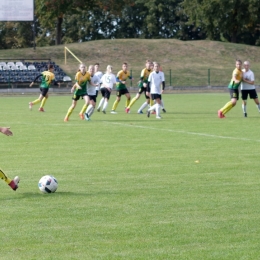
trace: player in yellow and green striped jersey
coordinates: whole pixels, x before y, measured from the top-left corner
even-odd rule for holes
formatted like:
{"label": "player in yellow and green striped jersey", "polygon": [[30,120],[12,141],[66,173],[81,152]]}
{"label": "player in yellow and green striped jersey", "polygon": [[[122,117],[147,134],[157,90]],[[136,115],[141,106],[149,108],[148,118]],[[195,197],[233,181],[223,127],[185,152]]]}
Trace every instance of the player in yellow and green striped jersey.
{"label": "player in yellow and green striped jersey", "polygon": [[218,117],[220,118],[224,118],[226,113],[232,109],[236,104],[238,99],[239,99],[239,89],[238,89],[241,83],[243,78],[242,65],[242,61],[240,60],[236,60],[236,68],[234,69],[232,74],[232,78],[228,86],[229,91],[231,99],[230,101],[225,104],[226,105],[219,110],[218,111]]}
{"label": "player in yellow and green striped jersey", "polygon": [[[150,102],[150,96],[147,95],[147,86],[148,78],[152,70],[152,64],[150,60],[146,60],[145,68],[141,71],[141,74],[139,84],[138,83],[139,90],[135,97],[132,99],[130,103],[127,107],[125,111],[127,112],[125,113],[129,113],[130,109],[133,105],[140,97],[142,93],[144,93],[146,98],[146,101],[142,106],[141,112]],[[140,112],[139,112],[137,113],[142,113]]]}
{"label": "player in yellow and green striped jersey", "polygon": [[87,83],[90,82],[91,78],[91,77],[90,73],[86,71],[86,67],[85,64],[80,64],[79,69],[75,76],[75,80],[76,82],[72,88],[71,91],[73,94],[72,101],[73,99],[72,104],[68,110],[66,115],[64,119],[64,122],[66,122],[70,119],[69,118],[77,104],[77,102],[81,97],[85,100],[85,104],[82,109],[79,115],[80,115],[81,119],[85,119],[84,118],[83,112],[84,113],[89,102],[89,97],[87,93]]}
{"label": "player in yellow and green striped jersey", "polygon": [[117,74],[116,81],[117,81],[116,86],[116,92],[117,98],[114,103],[112,109],[111,113],[113,114],[117,113],[115,111],[121,99],[121,95],[125,95],[127,99],[126,102],[126,106],[124,107],[128,107],[129,103],[130,103],[131,97],[129,92],[126,86],[126,81],[128,78],[132,80],[132,78],[129,71],[127,70],[128,66],[127,63],[123,63],[122,68]]}
{"label": "player in yellow and green striped jersey", "polygon": [[44,71],[36,77],[32,83],[28,86],[32,87],[36,80],[41,77],[40,89],[41,93],[38,99],[35,100],[31,102],[29,102],[29,109],[31,110],[33,105],[34,105],[41,102],[41,104],[39,110],[40,112],[44,112],[44,110],[43,108],[45,104],[48,97],[48,91],[50,86],[53,81],[55,86],[61,84],[59,83],[55,80],[55,76],[53,72],[54,70],[54,65],[50,64],[48,66],[48,71]]}

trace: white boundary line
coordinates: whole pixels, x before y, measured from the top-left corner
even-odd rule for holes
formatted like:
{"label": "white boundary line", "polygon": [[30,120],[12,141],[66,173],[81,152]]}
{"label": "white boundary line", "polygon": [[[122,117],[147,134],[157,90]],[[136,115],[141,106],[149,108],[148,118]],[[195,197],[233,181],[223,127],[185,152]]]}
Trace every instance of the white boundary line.
{"label": "white boundary line", "polygon": [[247,141],[260,142],[260,140],[256,140],[247,138],[234,137],[228,136],[222,136],[209,134],[203,133],[199,133],[186,131],[169,129],[158,128],[141,126],[129,124],[125,124],[121,123],[111,122],[105,121],[105,123],[110,124],[119,125],[127,127],[142,128],[142,129],[159,130],[171,132],[176,133],[178,133],[190,135],[194,135],[208,137],[224,139],[237,140],[243,141]]}
{"label": "white boundary line", "polygon": [[[161,128],[148,127],[139,125],[127,124],[114,122],[106,121],[99,121],[108,125],[119,125],[125,127],[142,128],[140,129],[158,130],[175,133],[179,133],[182,134],[199,136],[215,138],[224,139],[234,140],[247,141],[256,142],[260,142],[260,140],[247,138],[236,137],[228,136],[224,136],[209,134],[206,133],[192,132],[180,130],[167,129]],[[43,124],[46,126],[61,126],[68,127],[83,126],[83,124],[73,124],[73,125],[65,123],[59,123],[55,124]],[[36,125],[33,123],[16,122],[10,123],[10,121],[8,125],[20,124],[23,125]],[[41,126],[39,125],[39,127],[43,127]]]}

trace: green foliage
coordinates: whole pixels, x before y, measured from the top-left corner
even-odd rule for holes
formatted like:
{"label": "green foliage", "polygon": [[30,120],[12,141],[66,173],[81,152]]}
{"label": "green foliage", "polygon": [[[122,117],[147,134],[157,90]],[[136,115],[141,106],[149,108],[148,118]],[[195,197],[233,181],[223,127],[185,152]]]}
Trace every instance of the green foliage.
{"label": "green foliage", "polygon": [[[1,97],[1,125],[11,126],[14,133],[13,137],[1,136],[1,166],[10,177],[21,176],[20,188],[15,193],[0,179],[1,215],[1,260],[50,259],[60,260],[75,259],[104,259],[108,260],[149,259],[153,260],[174,259],[182,260],[193,259],[258,259],[260,253],[259,244],[260,232],[259,149],[260,134],[258,126],[259,114],[252,101],[248,102],[248,118],[243,118],[240,106],[234,107],[223,121],[217,117],[216,111],[229,99],[228,93],[163,95],[167,113],[159,120],[136,114],[136,110],[144,101],[143,95],[136,103],[129,114],[124,113],[124,98],[119,105],[117,115],[94,112],[91,122],[81,121],[77,115],[84,102],[80,100],[68,124],[62,121],[71,102],[71,96],[55,96],[51,93],[46,105],[46,113],[39,113],[36,106],[29,112],[27,103],[37,96]],[[59,180],[59,187],[56,193],[44,195],[39,192],[37,185],[40,178],[46,174],[52,174]],[[112,94],[109,106],[110,109],[116,96]]]}
{"label": "green foliage", "polygon": [[15,22],[0,22],[0,49],[12,49],[25,48],[31,46],[33,46],[33,27],[31,22],[21,22],[23,23]]}
{"label": "green foliage", "polygon": [[158,1],[151,1],[153,0],[147,1],[139,0],[138,2],[143,4],[147,9],[147,14],[145,19],[145,23],[147,30],[147,38],[172,38],[178,29],[179,18],[176,14],[176,10],[178,6],[181,1],[179,0],[170,0],[162,2]]}
{"label": "green foliage", "polygon": [[258,0],[243,0],[239,1],[237,0],[233,1],[225,0],[183,0],[183,6],[185,11],[189,18],[188,23],[201,27],[206,33],[209,39],[216,40],[226,39],[227,41],[237,43],[237,42],[249,44],[256,44],[256,42],[259,37],[259,30],[257,30],[260,21],[259,16],[260,8]]}
{"label": "green foliage", "polygon": [[[107,1],[89,1],[77,0],[73,1],[69,0],[44,0],[46,1],[37,0],[36,5],[37,12],[37,16],[40,20],[43,27],[50,27],[55,23],[55,45],[60,44],[63,42],[72,42],[72,36],[65,36],[65,38],[62,42],[62,38],[67,30],[71,31],[72,25],[67,22],[66,25],[69,25],[70,28],[64,28],[63,21],[64,17],[67,16],[67,21],[70,20],[69,16],[74,15],[78,15],[76,19],[82,19],[83,16],[87,19],[79,24],[84,26],[81,26],[74,29],[74,31],[78,37],[78,41],[85,41],[85,39],[97,39],[99,34],[100,29],[103,33],[107,29],[104,25],[102,26],[95,26],[101,23],[97,20],[100,19],[106,23],[105,17],[101,16],[100,14],[108,13],[108,17],[113,14],[118,14],[124,6],[128,5],[132,3],[130,0],[122,1],[113,1],[115,0]],[[83,36],[81,30],[86,32]],[[89,18],[92,23],[88,23]],[[95,29],[97,33],[92,33]],[[87,25],[84,23],[87,21]]]}
{"label": "green foliage", "polygon": [[64,17],[63,29],[64,33],[62,40],[63,43],[82,42],[107,38],[109,38],[113,35],[113,31],[115,27],[117,16],[110,13],[110,12],[103,10],[99,8],[94,8],[90,11],[82,11],[80,14],[68,15]]}
{"label": "green foliage", "polygon": [[[97,1],[69,0],[35,0],[36,12],[36,41],[38,46],[55,45],[64,43],[81,42],[100,39],[121,38],[133,38],[148,39],[171,38],[186,40],[196,40],[208,38],[208,39],[238,43],[243,43],[253,45],[260,45],[260,30],[259,28],[260,20],[259,16],[260,8],[258,0],[244,0],[240,1],[218,0],[167,0],[162,3],[158,0],[123,0],[125,1],[111,0],[107,1],[101,0]],[[32,31],[32,24],[20,22],[22,23],[0,23],[0,48],[20,48],[32,46],[32,36],[29,35]]]}

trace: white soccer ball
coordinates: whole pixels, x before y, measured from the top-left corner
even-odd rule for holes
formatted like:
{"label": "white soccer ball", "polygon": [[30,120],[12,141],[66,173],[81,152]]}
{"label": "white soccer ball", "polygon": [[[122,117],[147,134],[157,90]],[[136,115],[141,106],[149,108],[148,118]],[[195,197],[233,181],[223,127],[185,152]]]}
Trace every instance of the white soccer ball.
{"label": "white soccer ball", "polygon": [[39,180],[38,185],[39,190],[44,193],[53,193],[57,190],[58,186],[58,182],[56,178],[53,176],[49,175],[45,175]]}

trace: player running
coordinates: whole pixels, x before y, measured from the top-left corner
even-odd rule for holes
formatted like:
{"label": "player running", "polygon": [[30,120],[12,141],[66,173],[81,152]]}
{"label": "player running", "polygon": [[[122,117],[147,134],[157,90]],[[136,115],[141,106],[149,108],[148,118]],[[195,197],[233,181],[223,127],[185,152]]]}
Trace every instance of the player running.
{"label": "player running", "polygon": [[255,81],[254,72],[250,69],[250,65],[249,61],[244,61],[244,69],[242,70],[243,72],[243,79],[241,83],[241,88],[242,104],[242,108],[244,115],[244,117],[247,117],[247,100],[249,94],[250,99],[253,99],[259,112],[260,112],[260,105],[258,97],[254,83]]}
{"label": "player running", "polygon": [[[87,93],[87,81],[88,83],[91,79],[90,73],[86,71],[86,67],[85,64],[80,64],[79,69],[75,76],[76,83],[74,85],[71,90],[71,93],[73,93],[72,102],[72,104],[67,113],[64,119],[64,122],[66,122],[70,119],[69,118],[77,104],[77,102],[80,98],[81,96],[85,101],[86,106],[89,102],[89,97]],[[84,119],[83,113],[82,115],[80,112],[80,117]]]}
{"label": "player running", "polygon": [[150,97],[151,96],[147,95],[147,86],[148,78],[152,70],[152,64],[150,60],[146,60],[145,68],[141,71],[141,74],[139,84],[138,83],[139,90],[135,97],[131,100],[130,104],[125,108],[126,113],[130,113],[130,109],[133,105],[140,97],[143,92],[144,92],[146,99],[146,101],[141,107],[138,111],[139,114],[143,114],[142,109],[144,109],[150,102]]}
{"label": "player running", "polygon": [[[165,88],[165,83],[164,74],[160,71],[159,70],[159,64],[155,62],[154,63],[154,71],[149,75],[147,87],[150,88],[151,92],[151,99],[156,101],[156,103],[148,109],[147,113],[147,117],[151,117],[150,116],[151,111],[155,110],[156,112],[156,117],[157,119],[161,119],[160,113],[161,103],[161,95],[163,92]],[[162,84],[162,88],[161,90],[161,86]]]}
{"label": "player running", "polygon": [[106,109],[108,105],[108,102],[110,98],[110,95],[112,91],[113,87],[116,83],[116,78],[114,74],[112,73],[112,69],[113,69],[111,65],[108,65],[107,68],[106,73],[102,76],[101,81],[102,83],[101,88],[100,90],[102,95],[102,99],[100,101],[97,110],[99,113],[100,111],[101,106],[103,106],[102,111],[105,115],[106,113]]}
{"label": "player running", "polygon": [[[165,110],[163,98],[161,96],[161,108],[164,113],[166,113],[166,110]],[[163,73],[163,77],[165,78],[164,73],[162,70],[162,68],[158,62],[159,67],[159,71]]]}
{"label": "player running", "polygon": [[87,92],[89,97],[89,101],[87,109],[85,113],[85,118],[88,122],[89,121],[91,116],[94,112],[95,107],[96,103],[96,87],[100,85],[100,80],[98,76],[94,74],[94,65],[90,65],[88,71],[91,77],[91,79],[88,83],[87,88]]}
{"label": "player running", "polygon": [[130,94],[126,86],[126,81],[129,77],[130,80],[132,80],[132,77],[127,69],[128,67],[127,63],[123,63],[122,68],[117,74],[116,81],[117,79],[116,89],[117,93],[116,91],[117,98],[114,103],[112,109],[111,113],[113,114],[117,114],[116,113],[115,111],[121,99],[121,95],[125,95],[127,99],[126,102],[126,108],[129,105],[131,98]]}
{"label": "player running", "polygon": [[39,109],[40,112],[44,112],[44,108],[43,108],[46,102],[47,101],[49,88],[52,82],[54,82],[54,85],[61,85],[55,80],[55,76],[53,72],[54,70],[54,66],[53,64],[49,64],[48,67],[48,71],[43,71],[40,75],[36,76],[36,77],[33,81],[29,86],[31,88],[36,81],[36,80],[41,77],[41,81],[40,88],[41,93],[38,99],[35,100],[31,102],[29,102],[29,109],[31,110],[33,105],[34,105],[41,102]]}
{"label": "player running", "polygon": [[230,101],[226,103],[226,105],[219,110],[218,111],[218,117],[221,118],[225,118],[225,114],[229,111],[236,105],[237,101],[239,98],[239,89],[238,89],[243,79],[242,65],[242,61],[240,60],[236,60],[236,65],[235,63],[236,68],[234,69],[232,74],[232,78],[228,86],[228,87],[230,94],[231,99]]}
{"label": "player running", "polygon": [[[17,175],[12,181],[0,168],[0,179],[4,180],[14,191],[18,188],[18,184],[20,180],[20,179]],[[0,132],[8,136],[12,136],[13,134],[9,127],[0,127]]]}
{"label": "player running", "polygon": [[99,88],[101,84],[101,79],[103,75],[103,74],[99,69],[100,65],[99,63],[95,63],[94,68],[94,72],[96,76],[100,79],[100,85],[96,86],[96,97],[98,97]]}

